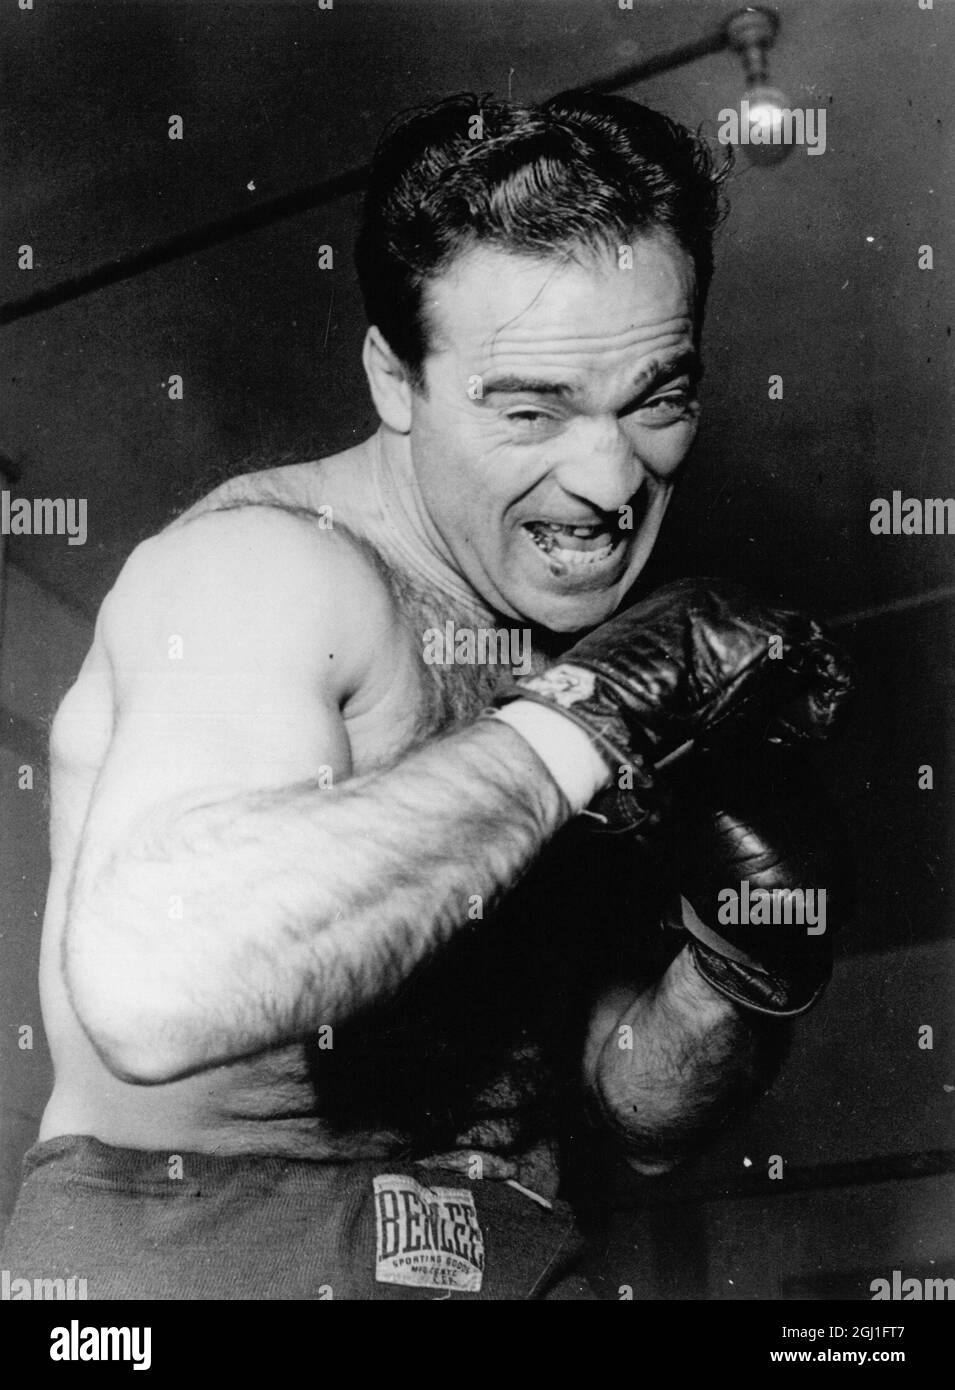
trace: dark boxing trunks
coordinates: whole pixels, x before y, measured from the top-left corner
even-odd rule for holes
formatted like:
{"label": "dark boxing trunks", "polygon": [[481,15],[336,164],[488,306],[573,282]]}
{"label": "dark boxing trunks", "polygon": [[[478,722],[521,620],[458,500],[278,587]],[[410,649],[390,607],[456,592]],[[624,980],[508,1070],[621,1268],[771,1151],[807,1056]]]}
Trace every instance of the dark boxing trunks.
{"label": "dark boxing trunks", "polygon": [[65,1136],[36,1144],[25,1157],[23,1186],[0,1253],[13,1298],[28,1296],[17,1280],[69,1280],[90,1299],[303,1299],[314,1300],[443,1299],[510,1300],[594,1299],[586,1280],[572,1272],[583,1246],[569,1206],[558,1200],[546,1206],[502,1180],[471,1181],[451,1170],[400,1161],[317,1162],[274,1157],[163,1153],[110,1147],[88,1136]]}

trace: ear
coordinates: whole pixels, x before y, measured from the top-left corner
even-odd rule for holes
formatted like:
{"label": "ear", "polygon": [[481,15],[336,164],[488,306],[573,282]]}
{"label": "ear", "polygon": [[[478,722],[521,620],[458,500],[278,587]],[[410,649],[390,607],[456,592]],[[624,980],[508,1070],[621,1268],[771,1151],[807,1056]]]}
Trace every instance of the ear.
{"label": "ear", "polygon": [[411,429],[413,392],[404,366],[393,352],[377,327],[371,326],[366,333],[362,354],[362,360],[375,406],[383,423],[400,434],[409,434]]}

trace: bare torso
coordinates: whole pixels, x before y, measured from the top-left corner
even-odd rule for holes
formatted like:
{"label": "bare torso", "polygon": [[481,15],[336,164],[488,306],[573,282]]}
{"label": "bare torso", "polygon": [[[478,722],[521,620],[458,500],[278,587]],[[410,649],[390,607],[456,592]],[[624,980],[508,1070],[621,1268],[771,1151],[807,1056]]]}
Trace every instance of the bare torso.
{"label": "bare torso", "polygon": [[[71,877],[86,817],[112,736],[114,696],[108,660],[97,640],[57,714],[51,740],[52,869],[41,952],[41,992],[45,1023],[55,1069],[55,1087],[42,1122],[41,1138],[86,1133],[114,1145],[169,1151],[261,1152],[302,1157],[375,1155],[413,1149],[436,1153],[467,1148],[502,1154],[519,1148],[521,1124],[542,1132],[552,1118],[541,1066],[541,1044],[523,991],[515,994],[513,1011],[503,996],[495,950],[514,948],[513,924],[478,923],[438,967],[410,986],[376,1017],[364,1020],[345,1048],[338,1037],[275,1050],[166,1084],[140,1087],[118,1080],[99,1058],[71,1007],[60,970],[61,940]],[[507,670],[423,665],[419,635],[426,625],[488,623],[488,615],[459,594],[437,592],[431,580],[412,574],[400,544],[394,549],[375,473],[375,441],[322,462],[271,470],[226,484],[175,525],[198,512],[251,501],[312,511],[331,506],[334,522],[371,545],[387,567],[396,600],[391,649],[381,651],[379,678],[361,700],[342,710],[356,775],[381,765],[428,734],[476,715]],[[534,970],[540,996],[548,970],[531,927],[523,939],[523,957],[506,967],[509,979],[525,967]],[[560,932],[542,909],[537,929],[547,932],[555,981],[569,978],[559,959]],[[537,1013],[560,1032],[562,1016],[552,999]],[[552,892],[567,906],[570,889],[546,866]],[[519,906],[526,918],[533,884]]]}

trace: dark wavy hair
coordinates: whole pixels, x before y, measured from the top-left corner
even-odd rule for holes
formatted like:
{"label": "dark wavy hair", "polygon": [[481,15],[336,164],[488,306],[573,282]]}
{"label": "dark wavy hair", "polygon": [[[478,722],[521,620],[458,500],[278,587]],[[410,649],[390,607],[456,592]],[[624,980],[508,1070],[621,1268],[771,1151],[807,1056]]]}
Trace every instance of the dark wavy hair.
{"label": "dark wavy hair", "polygon": [[713,272],[713,234],[725,211],[721,188],[729,165],[716,168],[705,141],[662,114],[619,96],[573,91],[531,107],[462,93],[400,116],[383,135],[373,159],[355,252],[359,280],[369,322],[377,326],[419,390],[423,388],[423,363],[430,346],[421,295],[426,280],[441,273],[456,256],[478,243],[517,253],[568,259],[617,245],[641,233],[665,230],[691,257],[695,266],[698,322]]}

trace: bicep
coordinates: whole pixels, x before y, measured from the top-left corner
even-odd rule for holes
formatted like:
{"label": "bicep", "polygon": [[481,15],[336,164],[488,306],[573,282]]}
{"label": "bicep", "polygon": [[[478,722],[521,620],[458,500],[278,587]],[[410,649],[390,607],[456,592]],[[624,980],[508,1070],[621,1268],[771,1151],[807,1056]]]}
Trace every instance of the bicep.
{"label": "bicep", "polygon": [[133,557],[104,611],[101,635],[111,672],[116,714],[111,742],[96,785],[84,834],[80,880],[118,853],[142,824],[175,815],[177,806],[321,778],[331,785],[351,775],[351,755],[340,704],[353,667],[336,587],[334,559],[299,519],[232,515],[230,520],[209,518],[150,543]]}
{"label": "bicep", "polygon": [[147,820],[174,816],[178,807],[261,789],[278,788],[320,777],[327,786],[348,778],[351,770],[350,748],[338,709],[322,695],[283,684],[280,680],[237,677],[227,691],[217,682],[204,683],[184,694],[164,684],[158,704],[150,681],[118,713],[116,728],[97,785],[84,836],[84,855],[88,867],[122,848],[124,841]]}

